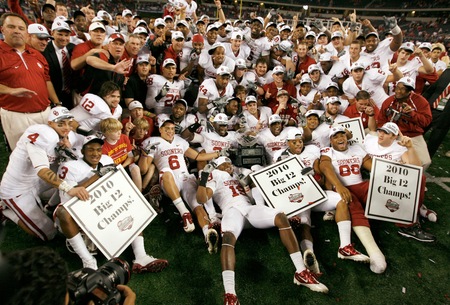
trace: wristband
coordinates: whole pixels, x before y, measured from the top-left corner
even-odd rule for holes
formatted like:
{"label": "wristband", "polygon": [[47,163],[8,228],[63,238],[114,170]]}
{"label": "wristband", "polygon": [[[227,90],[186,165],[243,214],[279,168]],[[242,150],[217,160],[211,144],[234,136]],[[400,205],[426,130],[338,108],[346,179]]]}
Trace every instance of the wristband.
{"label": "wristband", "polygon": [[394,27],[391,31],[394,36],[395,36],[401,33],[401,29],[398,25]]}
{"label": "wristband", "polygon": [[59,183],[58,189],[66,193],[70,191],[72,188],[73,190],[73,186],[70,186],[67,182],[63,180],[60,184]]}

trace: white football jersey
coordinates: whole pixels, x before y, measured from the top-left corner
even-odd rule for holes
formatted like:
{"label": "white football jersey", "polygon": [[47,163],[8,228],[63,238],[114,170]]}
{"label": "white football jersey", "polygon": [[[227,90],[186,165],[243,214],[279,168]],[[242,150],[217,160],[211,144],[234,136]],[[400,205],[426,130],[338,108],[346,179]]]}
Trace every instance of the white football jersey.
{"label": "white football jersey", "polygon": [[229,97],[233,96],[234,91],[232,86],[229,82],[227,85],[224,89],[219,92],[219,91],[216,84],[215,79],[207,79],[202,82],[202,83],[199,88],[197,99],[194,105],[196,107],[198,107],[198,99],[203,98],[207,99],[209,103],[216,99],[225,96],[229,96]]}
{"label": "white football jersey", "polygon": [[287,144],[286,139],[288,133],[290,129],[295,129],[299,130],[299,133],[303,134],[303,129],[295,127],[284,127],[278,136],[273,135],[269,127],[260,131],[257,136],[257,143],[264,146],[266,154],[267,160],[270,164],[273,161],[275,153],[279,150],[283,150],[287,148]]}
{"label": "white football jersey", "polygon": [[187,7],[185,9],[186,18],[190,17],[188,18],[194,19],[193,15],[195,14],[198,6],[196,2],[192,0],[189,4],[184,0],[180,0],[179,3],[180,1],[183,5],[183,7]]}
{"label": "white football jersey", "polygon": [[[339,58],[340,63],[344,66],[343,67],[342,73],[337,75],[338,78],[341,78],[350,76],[351,72],[351,68],[352,62],[350,58],[350,54],[347,54]],[[370,57],[366,53],[360,52],[360,58],[356,61],[362,63],[365,67],[370,69],[371,61]]]}
{"label": "white football jersey", "polygon": [[240,48],[237,54],[232,51],[230,43],[224,43],[225,51],[225,55],[235,61],[240,58],[246,60],[247,60],[250,55],[251,50],[250,49],[247,45],[243,44],[241,44]]}
{"label": "white football jersey", "polygon": [[232,131],[228,131],[227,135],[223,137],[214,131],[209,132],[207,131],[202,131],[200,134],[204,140],[200,143],[202,147],[207,153],[215,151],[219,151],[223,149],[235,148],[238,146],[236,140],[236,132]]}
{"label": "white football jersey", "polygon": [[350,146],[346,151],[337,151],[330,147],[322,148],[321,150],[321,154],[330,157],[334,169],[339,179],[344,186],[349,186],[361,183],[363,181],[361,173],[361,168],[363,160],[367,153],[362,147],[358,145]]}
{"label": "white football jersey", "polygon": [[232,176],[226,172],[215,169],[211,173],[208,181],[206,187],[211,189],[213,192],[212,200],[222,209],[222,214],[226,213],[227,210],[232,207],[239,209],[239,207],[246,207],[251,205],[249,198],[246,195],[244,190],[237,179]]}
{"label": "white football jersey", "polygon": [[[204,68],[204,73],[205,79],[213,78],[215,79],[217,75],[217,68],[219,67],[214,67],[212,59],[212,55],[209,55],[208,51],[204,51],[200,54],[199,63],[200,67]],[[226,66],[228,67],[230,71],[234,71],[235,65],[235,61],[229,57],[225,56],[224,60],[221,66]]]}
{"label": "white football jersey", "polygon": [[244,74],[244,78],[248,81],[246,82],[252,82],[257,84],[260,86],[264,86],[264,85],[273,81],[272,75],[272,71],[268,71],[265,75],[261,76],[258,76],[254,70],[252,70],[247,72]]}
{"label": "white football jersey", "polygon": [[297,97],[296,95],[297,100],[301,103],[302,106],[307,107],[312,103],[314,98],[318,91],[315,89],[311,89],[309,93],[306,96],[301,94],[300,89],[300,85],[299,83],[296,87]]}
{"label": "white football jersey", "polygon": [[447,66],[447,65],[444,61],[440,60],[439,60],[435,63],[431,61],[431,62],[433,66],[436,70],[436,72],[442,71],[446,70]]}
{"label": "white football jersey", "polygon": [[354,99],[356,95],[360,90],[364,90],[368,92],[376,105],[381,110],[382,103],[389,97],[386,93],[383,87],[385,81],[388,76],[386,73],[379,69],[369,69],[364,72],[364,74],[361,85],[356,84],[352,77],[350,77],[343,82],[342,88],[345,95],[350,99]]}
{"label": "white football jersey", "polygon": [[[60,137],[54,129],[47,125],[41,124],[35,124],[27,128],[17,143],[16,147],[10,155],[9,162],[1,181],[0,192],[0,196],[6,199],[15,197],[38,187],[41,179],[37,175],[38,171],[43,168],[49,168],[58,161],[58,156],[55,149],[60,141]],[[33,164],[28,154],[27,145],[33,144],[37,150],[41,151],[42,155],[46,154],[46,159],[41,160],[42,164]],[[73,132],[69,132],[69,140],[71,143],[76,141],[76,136]]]}
{"label": "white football jersey", "polygon": [[[316,139],[319,144],[321,148],[330,146],[329,134],[330,128],[334,127],[335,124],[331,125],[329,125],[325,123],[321,123],[314,131],[315,135],[317,138]],[[335,123],[349,120],[350,118],[344,115],[338,114],[334,119]]]}
{"label": "white football jersey", "polygon": [[70,111],[74,118],[81,126],[87,128],[85,129],[100,131],[100,121],[101,121],[107,118],[112,118],[120,120],[122,113],[122,108],[119,104],[113,111],[106,102],[100,97],[96,95],[88,93],[84,95],[79,104]]}
{"label": "white football jersey", "polygon": [[[152,74],[148,76],[146,82],[148,87],[146,99],[145,104],[147,109],[154,109],[154,113],[158,115],[158,114],[165,113],[170,114],[172,110],[172,107],[175,101],[183,97],[182,95],[182,91],[184,88],[184,82],[176,80],[170,81],[161,75]],[[161,91],[164,85],[167,89],[167,94],[156,100]]]}
{"label": "white football jersey", "polygon": [[[74,186],[78,185],[86,181],[94,175],[94,170],[98,169],[98,165],[96,169],[92,167],[82,159],[73,160],[63,163],[59,166],[58,173],[59,178],[66,181],[69,185]],[[112,158],[106,155],[102,155],[100,161],[101,166],[115,164]],[[60,198],[62,204],[73,198],[65,192],[59,191]]]}
{"label": "white football jersey", "polygon": [[[313,145],[306,145],[300,155],[297,155],[297,158],[302,162],[305,167],[313,167],[314,161],[320,158],[320,149],[317,147]],[[280,150],[275,153],[273,160],[274,163],[277,162],[283,153],[289,155],[287,156],[292,156],[293,154],[289,151],[289,147],[284,150]]]}
{"label": "white football jersey", "polygon": [[186,163],[184,158],[184,154],[189,147],[189,143],[177,135],[176,135],[171,143],[160,137],[151,137],[143,141],[141,145],[143,148],[159,143],[156,147],[155,153],[149,155],[149,157],[153,157],[153,162],[160,172],[167,168],[170,168],[173,172],[175,176],[179,177],[182,175],[189,175]]}
{"label": "white football jersey", "polygon": [[402,155],[407,152],[407,148],[398,144],[395,140],[392,145],[388,147],[384,147],[378,144],[378,137],[370,134],[367,134],[364,140],[364,148],[371,157],[377,157],[397,162],[402,162]]}
{"label": "white football jersey", "polygon": [[257,59],[263,56],[267,56],[270,54],[271,46],[267,39],[264,38],[266,37],[261,37],[257,39],[255,39],[251,38],[251,33],[247,33],[249,34],[244,35],[244,39],[251,51],[248,60],[252,62],[252,64],[256,64]]}
{"label": "white football jersey", "polygon": [[[415,57],[411,60],[408,60],[406,64],[403,66],[397,66],[397,69],[401,71],[402,72],[404,77],[411,77],[414,81],[419,74],[419,68],[424,65],[423,64],[419,57]],[[389,94],[392,95],[394,94],[394,83],[390,83],[389,86]]]}
{"label": "white football jersey", "polygon": [[196,54],[191,56],[191,53],[194,52],[192,47],[187,47],[185,43],[183,50],[182,51],[182,56],[180,59],[180,69],[181,71],[188,66],[188,65],[193,59],[194,63],[193,69],[195,69],[198,65],[199,59],[199,55]]}
{"label": "white football jersey", "polygon": [[246,121],[246,130],[257,132],[256,126],[259,122],[261,126],[260,130],[265,129],[268,127],[269,118],[272,114],[272,112],[271,108],[264,106],[259,106],[258,109],[260,114],[258,119],[247,111],[249,110],[244,110],[243,113],[245,117]]}
{"label": "white football jersey", "polygon": [[390,45],[390,44],[393,39],[392,37],[388,38],[387,38],[382,41],[380,41],[377,47],[374,51],[369,53],[364,50],[363,52],[368,55],[371,63],[370,64],[371,68],[381,69],[386,72],[390,71],[389,70],[389,65],[388,61],[392,59],[392,57],[395,52],[391,50]]}
{"label": "white football jersey", "polygon": [[320,73],[322,73],[321,75],[318,83],[312,83],[312,88],[322,93],[322,92],[326,92],[326,90],[328,86],[332,80],[330,76],[323,74],[323,72]]}

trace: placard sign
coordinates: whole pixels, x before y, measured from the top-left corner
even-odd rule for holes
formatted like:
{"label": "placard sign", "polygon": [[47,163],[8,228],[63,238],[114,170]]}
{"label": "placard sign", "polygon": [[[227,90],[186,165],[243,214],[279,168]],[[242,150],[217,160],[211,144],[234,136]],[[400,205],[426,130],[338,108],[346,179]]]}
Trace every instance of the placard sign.
{"label": "placard sign", "polygon": [[363,144],[364,142],[365,137],[365,133],[361,118],[359,116],[358,118],[354,118],[349,120],[337,122],[339,125],[345,128],[351,132],[353,136],[348,141],[349,144],[358,143]]}
{"label": "placard sign", "polygon": [[326,194],[315,180],[312,175],[302,175],[301,171],[304,166],[300,160],[295,156],[291,156],[250,175],[255,184],[261,192],[267,204],[271,207],[276,208],[282,211],[289,217],[311,208],[321,203],[327,199]]}
{"label": "placard sign", "polygon": [[366,202],[365,216],[369,218],[392,222],[408,224],[416,222],[418,207],[419,209],[419,199],[422,177],[423,168],[418,166],[403,164],[379,158],[374,158],[373,161],[367,203]]}
{"label": "placard sign", "polygon": [[147,226],[155,218],[157,214],[136,187],[120,164],[117,172],[111,172],[106,175],[87,187],[90,197],[89,201],[82,201],[75,197],[64,204],[64,206],[76,222],[86,234],[104,255],[108,259],[119,256],[131,243]]}

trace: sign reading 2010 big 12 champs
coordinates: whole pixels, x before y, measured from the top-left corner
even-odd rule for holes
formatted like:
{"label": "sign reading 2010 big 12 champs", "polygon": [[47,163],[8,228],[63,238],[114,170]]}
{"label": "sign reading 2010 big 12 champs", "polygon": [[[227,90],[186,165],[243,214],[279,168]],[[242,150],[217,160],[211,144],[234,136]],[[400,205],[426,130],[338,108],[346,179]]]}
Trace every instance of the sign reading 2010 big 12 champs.
{"label": "sign reading 2010 big 12 champs", "polygon": [[327,199],[326,194],[315,180],[312,175],[302,175],[301,171],[304,167],[301,161],[295,156],[284,159],[250,175],[255,184],[261,192],[268,205],[282,211],[289,217],[297,214],[323,202]]}
{"label": "sign reading 2010 big 12 champs", "polygon": [[131,243],[150,223],[155,218],[157,214],[152,207],[138,190],[121,165],[118,165],[118,172],[110,172],[86,188],[91,198],[87,201],[82,201],[74,197],[63,205],[79,226],[105,256],[108,259],[119,256]]}
{"label": "sign reading 2010 big 12 champs", "polygon": [[419,206],[419,199],[422,177],[423,168],[418,166],[403,164],[376,157],[373,160],[368,196],[366,205],[365,216],[369,218],[391,222],[408,224],[415,223]]}

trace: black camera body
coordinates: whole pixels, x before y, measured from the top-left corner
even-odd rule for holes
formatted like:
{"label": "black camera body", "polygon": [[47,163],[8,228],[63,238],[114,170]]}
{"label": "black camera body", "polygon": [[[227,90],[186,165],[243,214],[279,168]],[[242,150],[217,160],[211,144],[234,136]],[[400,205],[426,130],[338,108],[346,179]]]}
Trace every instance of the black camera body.
{"label": "black camera body", "polygon": [[118,258],[113,258],[96,270],[89,268],[83,268],[69,273],[68,278],[68,288],[70,299],[77,305],[87,304],[91,300],[97,305],[109,305],[120,304],[121,299],[122,297],[120,291],[116,288],[118,284],[125,285],[129,280],[131,275],[130,271],[130,267],[128,263]]}

